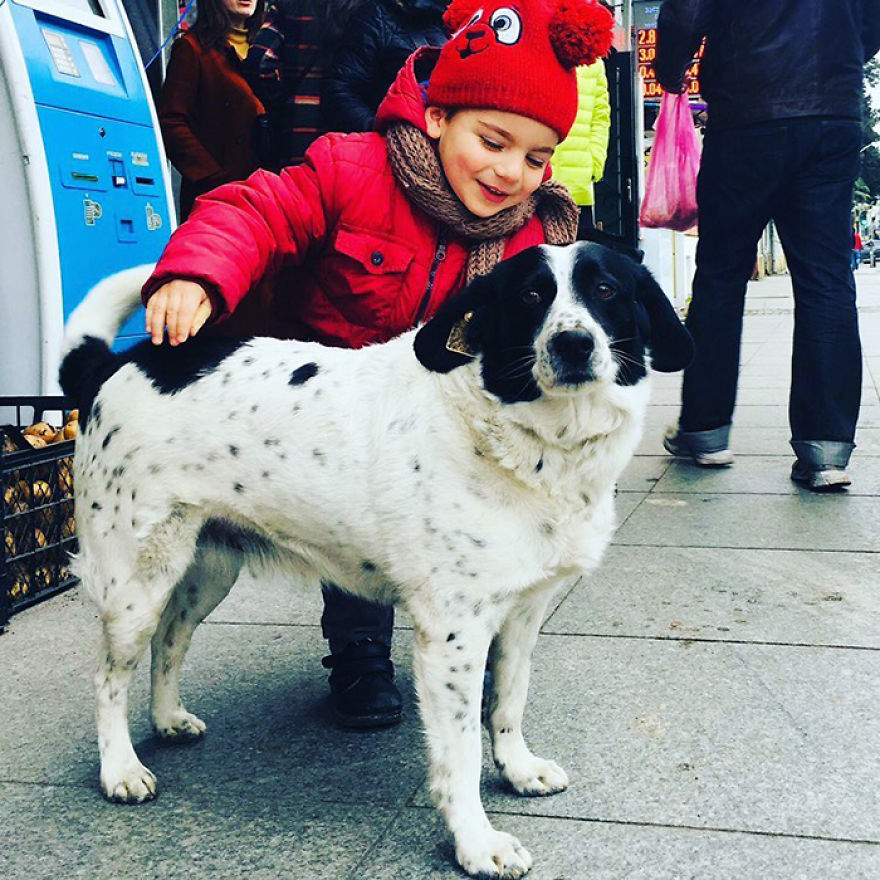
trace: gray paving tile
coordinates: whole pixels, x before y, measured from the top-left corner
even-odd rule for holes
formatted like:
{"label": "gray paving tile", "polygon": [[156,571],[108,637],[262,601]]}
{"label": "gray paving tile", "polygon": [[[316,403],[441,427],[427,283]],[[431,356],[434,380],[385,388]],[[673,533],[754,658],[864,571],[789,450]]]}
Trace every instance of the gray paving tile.
{"label": "gray paving tile", "polygon": [[[567,770],[573,782],[568,790],[551,798],[521,799],[502,786],[485,749],[483,793],[487,809],[501,812],[631,823],[863,841],[880,844],[880,757],[875,746],[880,732],[880,651],[543,635],[537,646],[526,723],[526,737],[537,754],[556,760]],[[423,788],[414,803],[428,803]]]}
{"label": "gray paving tile", "polygon": [[696,548],[612,546],[597,571],[587,577],[567,595],[544,625],[543,632],[639,638],[659,638],[848,646],[880,649],[880,598],[877,555],[864,553]]}
{"label": "gray paving tile", "polygon": [[615,544],[636,544],[660,546],[701,546],[825,550],[880,551],[880,508],[874,498],[845,495],[816,495],[802,490],[797,496],[775,496],[749,495],[746,503],[742,497],[718,494],[670,494],[652,493],[629,517],[615,534]]}
{"label": "gray paving tile", "polygon": [[674,462],[673,458],[664,452],[664,455],[650,456],[636,456],[631,459],[618,482],[618,491],[635,492],[641,492],[650,491]]}
{"label": "gray paving tile", "polygon": [[734,423],[735,429],[760,428],[781,428],[788,432],[789,426],[787,404],[782,405],[757,405],[737,406],[734,415]]}
{"label": "gray paving tile", "polygon": [[[738,385],[737,402],[737,408],[752,405],[774,405],[787,406],[789,386],[790,384],[787,373],[783,375],[774,370],[776,374],[769,378],[766,374],[760,376],[756,376],[750,373],[741,375]],[[877,406],[875,382],[866,371],[863,376],[862,387],[862,398],[861,402],[863,406]],[[661,403],[668,402],[659,400],[655,401],[652,396],[652,402]]]}
{"label": "gray paving tile", "polygon": [[[219,791],[234,784],[266,786],[295,774],[297,787],[325,799],[341,799],[348,803],[392,804],[415,788],[424,773],[421,733],[417,722],[409,659],[411,633],[399,631],[394,639],[399,684],[406,698],[407,721],[396,728],[359,734],[334,728],[327,700],[326,671],[319,665],[326,648],[318,627],[204,624],[197,632],[182,673],[182,692],[186,704],[208,724],[208,735],[193,746],[167,746],[154,739],[148,718],[149,660],[141,662],[131,691],[129,715],[133,742],[143,761],[156,773],[162,790],[173,797],[189,790]],[[98,629],[91,610],[73,596],[61,606],[49,601],[14,618],[11,630],[0,638],[0,666],[4,671],[4,694],[0,725],[0,781],[84,787],[99,800],[91,677]],[[364,773],[369,784],[351,784]]]}
{"label": "gray paving tile", "polygon": [[625,523],[632,514],[644,500],[646,493],[642,492],[627,492],[621,491],[617,496],[615,500],[615,506],[619,525]]}
{"label": "gray paving tile", "polygon": [[[753,402],[747,405],[738,405],[734,414],[734,430],[753,428],[783,428],[787,430],[789,425],[787,403],[787,394],[771,404],[760,404]],[[646,431],[662,429],[677,422],[680,407],[677,403],[670,405],[651,405],[646,418]],[[880,427],[880,406],[872,405],[863,405],[860,410],[859,425],[862,429],[875,429]]]}
{"label": "gray paving tile", "polygon": [[356,866],[363,854],[380,838],[395,813],[379,806],[369,809],[341,804],[303,804],[296,777],[288,777],[282,785],[259,789],[260,796],[244,796],[241,791],[195,787],[185,794],[165,795],[154,802],[130,808],[107,803],[89,791],[61,786],[22,786],[0,783],[0,798],[4,819],[1,835],[4,880],[46,880],[63,877],[84,880],[162,880],[166,878],[276,880],[341,880]]}
{"label": "gray paving tile", "polygon": [[[683,880],[687,878],[711,878],[715,880],[794,880],[798,878],[846,878],[850,880],[875,880],[880,873],[880,848],[866,844],[674,828],[495,814],[490,817],[498,828],[518,836],[536,860],[528,880]],[[377,880],[460,880],[464,875],[452,865],[453,851],[439,819],[430,822],[428,808],[410,808],[397,820],[380,845],[363,861],[357,876]]]}
{"label": "gray paving tile", "polygon": [[[685,459],[674,459],[655,484],[655,492],[767,494],[803,494],[804,490],[791,481],[790,474],[793,455],[782,456],[739,455],[731,468],[702,468]],[[851,460],[849,471],[855,481],[846,494],[875,496],[880,494],[880,457],[862,455],[858,449]]]}
{"label": "gray paving tile", "polygon": [[[788,427],[766,428],[740,428],[734,424],[731,434],[731,448],[736,456],[753,454],[762,455],[788,455],[793,457],[789,443],[790,433]],[[659,424],[647,426],[636,450],[637,455],[644,456],[668,455],[661,444],[666,428],[674,423],[663,424],[661,420],[657,420]],[[877,453],[880,454],[880,431],[876,431],[876,438],[871,441],[876,444]],[[860,450],[864,452],[863,445],[865,441],[860,438],[859,443]],[[874,429],[868,429],[861,436],[870,434]]]}

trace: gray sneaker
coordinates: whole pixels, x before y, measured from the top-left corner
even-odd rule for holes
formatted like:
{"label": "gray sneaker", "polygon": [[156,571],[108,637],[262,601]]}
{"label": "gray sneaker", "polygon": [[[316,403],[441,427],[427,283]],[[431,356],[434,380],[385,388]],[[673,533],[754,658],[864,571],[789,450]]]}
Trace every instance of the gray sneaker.
{"label": "gray sneaker", "polygon": [[791,479],[795,482],[814,492],[823,493],[842,491],[851,485],[851,478],[843,467],[824,465],[817,467],[812,467],[796,459],[792,467]]}
{"label": "gray sneaker", "polygon": [[676,428],[669,428],[663,439],[663,446],[668,452],[677,457],[691,458],[694,463],[702,467],[711,468],[727,467],[733,464],[734,458],[730,450],[726,448],[712,451],[697,449],[690,441],[687,434],[683,433]]}

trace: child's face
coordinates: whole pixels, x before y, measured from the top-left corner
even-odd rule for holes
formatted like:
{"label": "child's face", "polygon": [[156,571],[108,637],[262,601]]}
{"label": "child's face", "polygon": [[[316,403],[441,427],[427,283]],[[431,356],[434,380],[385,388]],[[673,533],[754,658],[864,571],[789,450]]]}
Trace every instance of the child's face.
{"label": "child's face", "polygon": [[451,117],[444,108],[428,107],[426,111],[427,134],[437,141],[441,164],[451,188],[469,211],[478,217],[490,217],[527,199],[542,183],[546,167],[558,142],[557,134],[546,125],[519,114],[487,109],[465,109],[456,111]]}

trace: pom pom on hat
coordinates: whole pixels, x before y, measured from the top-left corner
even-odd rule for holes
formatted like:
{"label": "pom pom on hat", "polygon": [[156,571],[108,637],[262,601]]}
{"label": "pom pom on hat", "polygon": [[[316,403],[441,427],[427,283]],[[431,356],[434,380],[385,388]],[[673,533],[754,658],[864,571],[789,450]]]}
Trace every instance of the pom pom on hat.
{"label": "pom pom on hat", "polygon": [[444,21],[453,35],[440,52],[427,89],[427,103],[452,108],[486,108],[515,113],[535,119],[553,129],[561,140],[565,137],[573,124],[577,109],[577,87],[574,68],[605,56],[611,48],[614,19],[609,10],[595,0],[453,0],[444,16]]}
{"label": "pom pom on hat", "polygon": [[607,8],[596,2],[578,2],[578,0],[560,0],[550,20],[549,27],[551,43],[563,67],[569,68],[590,64],[599,58],[605,57],[611,49],[613,37],[613,17]]}

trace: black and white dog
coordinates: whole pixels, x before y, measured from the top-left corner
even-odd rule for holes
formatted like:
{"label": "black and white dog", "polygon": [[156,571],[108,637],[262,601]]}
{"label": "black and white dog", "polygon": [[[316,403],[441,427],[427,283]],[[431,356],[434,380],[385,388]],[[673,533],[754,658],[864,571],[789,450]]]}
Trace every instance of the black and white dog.
{"label": "black and white dog", "polygon": [[195,628],[230,590],[243,564],[255,560],[279,565],[312,584],[327,579],[371,600],[403,604],[415,622],[415,676],[428,747],[431,790],[454,838],[458,862],[468,873],[495,878],[519,878],[533,861],[517,839],[492,827],[479,800],[481,757],[480,711],[484,664],[494,639],[494,682],[488,721],[495,763],[504,779],[522,795],[550,795],[569,785],[563,769],[529,751],[521,732],[531,653],[552,594],[597,565],[615,529],[614,486],[640,439],[651,370],[683,369],[693,353],[690,337],[646,268],[594,243],[526,250],[467,287],[424,326],[388,343],[354,351],[265,338],[235,341],[200,336],[177,348],[144,344],[114,356],[107,346],[134,307],[149,266],[116,275],[98,285],[70,318],[61,378],[65,392],[80,403],[83,430],[76,447],[77,572],[101,614],[103,638],[96,683],[102,790],[112,800],[139,803],[156,795],[156,779],[135,754],[127,727],[127,691],[136,665],[149,643],[152,650],[152,721],[160,737],[181,740],[201,736],[206,725],[179,700],[178,673]]}

